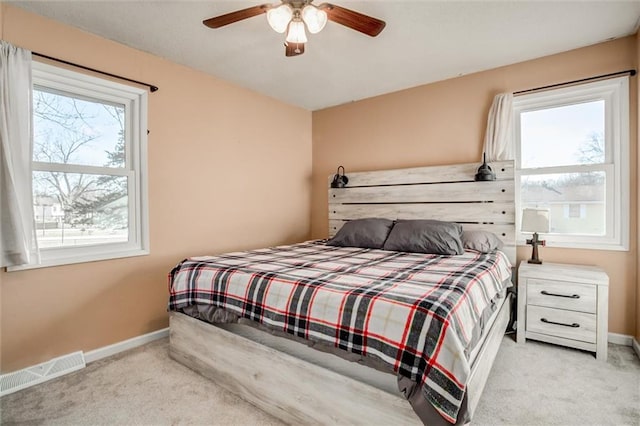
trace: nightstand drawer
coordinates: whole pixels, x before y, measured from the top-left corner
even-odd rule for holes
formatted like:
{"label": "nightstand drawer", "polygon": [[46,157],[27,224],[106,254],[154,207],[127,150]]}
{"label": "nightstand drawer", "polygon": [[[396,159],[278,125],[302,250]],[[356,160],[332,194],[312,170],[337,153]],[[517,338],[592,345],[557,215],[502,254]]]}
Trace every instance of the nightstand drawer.
{"label": "nightstand drawer", "polygon": [[528,305],[527,307],[526,330],[533,332],[586,342],[591,343],[596,343],[596,315],[587,313],[568,311],[538,306]]}
{"label": "nightstand drawer", "polygon": [[527,287],[527,304],[535,305],[581,312],[596,313],[597,306],[596,302],[597,298],[597,289],[595,285],[574,284],[569,282],[529,279]]}

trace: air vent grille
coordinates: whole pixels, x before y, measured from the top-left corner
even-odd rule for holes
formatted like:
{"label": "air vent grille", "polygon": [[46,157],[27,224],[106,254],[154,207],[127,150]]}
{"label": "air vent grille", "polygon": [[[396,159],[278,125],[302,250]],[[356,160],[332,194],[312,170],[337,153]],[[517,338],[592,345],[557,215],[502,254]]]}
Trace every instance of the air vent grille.
{"label": "air vent grille", "polygon": [[83,352],[79,351],[27,368],[0,376],[0,397],[17,391],[52,379],[72,372],[83,368],[86,366]]}

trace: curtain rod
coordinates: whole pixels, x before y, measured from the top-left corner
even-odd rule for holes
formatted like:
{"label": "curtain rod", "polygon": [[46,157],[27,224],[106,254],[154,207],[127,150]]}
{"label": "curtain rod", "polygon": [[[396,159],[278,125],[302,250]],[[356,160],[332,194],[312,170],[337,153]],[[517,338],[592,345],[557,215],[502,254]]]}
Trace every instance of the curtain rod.
{"label": "curtain rod", "polygon": [[86,70],[104,75],[115,78],[127,81],[148,87],[151,92],[155,92],[159,89],[157,86],[146,83],[128,78],[118,75],[106,72],[89,67],[67,61],[39,53],[35,52],[31,52],[33,55],[68,65]]}
{"label": "curtain rod", "polygon": [[622,71],[590,77],[571,81],[555,84],[524,90],[513,92],[513,95],[517,95],[531,92],[553,88],[568,85],[580,83],[593,80],[603,79],[620,75],[629,74],[631,77],[636,75],[636,69],[630,69],[628,70]]}

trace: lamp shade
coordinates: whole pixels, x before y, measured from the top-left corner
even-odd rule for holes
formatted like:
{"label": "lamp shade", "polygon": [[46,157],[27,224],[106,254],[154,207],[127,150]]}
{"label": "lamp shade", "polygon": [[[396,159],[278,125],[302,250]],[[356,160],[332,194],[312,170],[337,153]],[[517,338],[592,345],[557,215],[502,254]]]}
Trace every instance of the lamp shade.
{"label": "lamp shade", "polygon": [[306,43],[307,39],[305,31],[305,27],[304,23],[300,20],[294,20],[290,22],[289,27],[287,34],[286,41],[290,43]]}
{"label": "lamp shade", "polygon": [[289,4],[283,4],[277,7],[272,8],[267,11],[267,19],[269,24],[276,32],[280,33],[284,33],[287,29],[288,25],[291,20],[293,16],[293,10]]}
{"label": "lamp shade", "polygon": [[527,232],[548,233],[550,229],[549,216],[549,210],[541,209],[525,208],[522,213],[522,217],[521,230]]}
{"label": "lamp shade", "polygon": [[327,15],[325,11],[319,9],[315,6],[311,5],[308,5],[303,8],[301,13],[302,19],[306,25],[308,30],[312,35],[319,32],[323,29],[327,22]]}

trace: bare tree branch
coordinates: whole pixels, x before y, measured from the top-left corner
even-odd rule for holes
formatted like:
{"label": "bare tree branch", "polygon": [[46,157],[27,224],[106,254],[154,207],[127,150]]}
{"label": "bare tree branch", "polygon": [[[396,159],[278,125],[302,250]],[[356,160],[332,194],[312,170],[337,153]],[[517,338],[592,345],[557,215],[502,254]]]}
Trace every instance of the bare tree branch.
{"label": "bare tree branch", "polygon": [[599,132],[592,132],[579,148],[579,159],[582,165],[583,164],[605,163],[605,141],[603,133]]}

